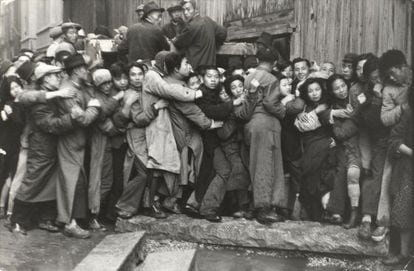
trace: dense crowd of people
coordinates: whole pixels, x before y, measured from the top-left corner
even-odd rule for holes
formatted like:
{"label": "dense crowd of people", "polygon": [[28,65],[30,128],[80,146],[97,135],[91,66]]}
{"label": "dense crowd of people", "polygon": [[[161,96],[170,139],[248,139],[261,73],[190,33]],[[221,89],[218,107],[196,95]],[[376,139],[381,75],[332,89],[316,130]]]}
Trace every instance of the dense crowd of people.
{"label": "dense crowd of people", "polygon": [[173,213],[220,223],[222,215],[255,220],[263,224],[282,222],[286,219],[316,221],[340,225],[348,229],[358,227],[358,236],[365,240],[382,241],[391,228],[400,236],[400,252],[386,260],[390,264],[398,263],[408,257],[414,218],[414,185],[412,175],[412,72],[403,53],[398,50],[389,50],[379,56],[369,53],[359,55],[345,54],[341,68],[328,61],[318,64],[299,57],[291,61],[282,61],[269,33],[262,33],[256,43],[257,51],[255,56],[241,56],[225,67],[217,67],[216,50],[226,39],[226,29],[207,17],[199,16],[195,2],[188,0],[167,9],[172,21],[161,28],[160,23],[164,9],[151,2],[137,8],[139,22],[128,28],[124,26],[116,30],[115,42],[117,47],[115,55],[102,53],[103,61],[92,61],[84,46],[86,38],[107,39],[112,36],[106,27],[98,27],[94,34],[85,35],[79,24],[68,22],[51,30],[52,43],[44,55],[24,48],[12,61],[4,60],[0,63],[0,167],[1,183],[0,214],[11,231],[24,235],[35,226],[53,232],[61,231],[71,237],[88,238],[91,230],[105,230],[104,219],[128,218],[140,214],[162,219]]}

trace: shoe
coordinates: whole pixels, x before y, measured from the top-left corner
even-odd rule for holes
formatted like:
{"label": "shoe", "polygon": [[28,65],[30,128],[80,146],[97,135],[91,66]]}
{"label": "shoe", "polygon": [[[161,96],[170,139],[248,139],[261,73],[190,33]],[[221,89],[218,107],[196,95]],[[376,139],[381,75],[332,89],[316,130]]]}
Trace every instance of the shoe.
{"label": "shoe", "polygon": [[4,226],[7,228],[11,226],[12,224],[11,219],[11,215],[7,215],[6,220],[5,218]]}
{"label": "shoe", "polygon": [[186,204],[183,209],[183,213],[190,217],[195,218],[201,218],[201,216],[198,209],[191,205],[187,204]]}
{"label": "shoe", "polygon": [[58,227],[54,225],[52,221],[48,220],[49,221],[43,221],[39,222],[38,227],[40,229],[55,233],[55,232],[59,232],[59,228]]}
{"label": "shoe", "polygon": [[153,217],[157,219],[164,219],[168,217],[166,213],[161,210],[160,205],[158,201],[156,201],[150,208],[149,212],[147,214],[148,216]]}
{"label": "shoe", "polygon": [[383,264],[388,266],[395,265],[404,264],[408,261],[408,257],[406,257],[400,254],[401,255],[390,255],[385,259],[382,262]]}
{"label": "shoe", "polygon": [[70,227],[69,225],[65,225],[64,229],[63,234],[69,237],[71,237],[81,239],[86,239],[90,237],[90,232],[79,227],[78,225]]}
{"label": "shoe", "polygon": [[2,219],[6,218],[6,211],[4,207],[0,207],[0,219]]}
{"label": "shoe", "polygon": [[373,231],[371,236],[372,240],[376,242],[380,242],[384,240],[386,236],[389,231],[388,227],[379,226]]}
{"label": "shoe", "polygon": [[10,232],[20,234],[25,236],[27,235],[27,231],[21,226],[17,223],[12,223],[8,224],[4,226],[10,231]]}
{"label": "shoe", "polygon": [[100,224],[96,218],[94,218],[89,221],[89,229],[96,231],[105,231],[107,230],[101,223]]}
{"label": "shoe", "polygon": [[330,218],[329,222],[334,225],[341,225],[343,223],[343,219],[341,215],[337,214],[333,214]]}
{"label": "shoe", "polygon": [[270,224],[284,221],[284,217],[280,216],[275,212],[271,210],[263,208],[259,208],[256,213],[255,217],[258,222],[262,224]]}
{"label": "shoe", "polygon": [[240,210],[235,212],[232,214],[233,219],[234,218],[237,219],[244,218],[246,215],[246,211]]}
{"label": "shoe", "polygon": [[213,213],[214,214],[209,214],[204,216],[205,219],[211,222],[216,223],[220,222],[222,221],[222,217],[218,215]]}
{"label": "shoe", "polygon": [[358,235],[361,240],[369,240],[371,236],[372,232],[371,231],[371,223],[369,222],[363,222],[360,226],[358,230]]}
{"label": "shoe", "polygon": [[165,204],[165,200],[162,204],[162,206],[165,210],[174,214],[181,214],[183,213],[180,209],[177,202],[172,203],[171,205],[169,204]]}
{"label": "shoe", "polygon": [[126,211],[118,211],[117,214],[117,216],[123,219],[130,219],[133,215],[133,214]]}
{"label": "shoe", "polygon": [[352,207],[352,208],[349,221],[345,224],[342,226],[346,229],[348,229],[355,228],[358,224],[358,207]]}

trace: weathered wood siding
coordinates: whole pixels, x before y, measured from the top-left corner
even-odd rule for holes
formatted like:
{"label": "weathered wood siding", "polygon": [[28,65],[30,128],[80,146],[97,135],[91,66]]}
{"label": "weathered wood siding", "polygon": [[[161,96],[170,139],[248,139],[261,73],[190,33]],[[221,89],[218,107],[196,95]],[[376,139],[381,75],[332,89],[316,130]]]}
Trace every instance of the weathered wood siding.
{"label": "weathered wood siding", "polygon": [[[258,36],[265,30],[273,34],[292,33],[290,40],[290,58],[301,56],[317,61],[331,60],[339,65],[344,54],[348,52],[360,53],[371,52],[379,55],[388,49],[395,48],[400,49],[411,59],[411,8],[413,4],[411,0],[196,0],[201,15],[207,15],[219,23],[229,26],[229,38],[235,40],[251,39]],[[130,26],[137,21],[135,10],[137,5],[147,2],[147,0],[65,0],[65,6],[70,12],[65,11],[73,20],[85,25],[88,31],[92,31],[98,23],[106,23],[112,29],[122,25]],[[154,0],[162,7],[166,8],[179,2],[178,0]],[[164,21],[168,22],[168,13],[164,12]]]}
{"label": "weathered wood siding", "polygon": [[330,60],[340,65],[343,55],[348,52],[361,53],[371,52],[378,55],[389,49],[395,48],[402,50],[411,60],[411,11],[412,1],[408,0],[295,0],[295,20],[298,26],[291,39],[291,57],[303,56],[316,61]]}

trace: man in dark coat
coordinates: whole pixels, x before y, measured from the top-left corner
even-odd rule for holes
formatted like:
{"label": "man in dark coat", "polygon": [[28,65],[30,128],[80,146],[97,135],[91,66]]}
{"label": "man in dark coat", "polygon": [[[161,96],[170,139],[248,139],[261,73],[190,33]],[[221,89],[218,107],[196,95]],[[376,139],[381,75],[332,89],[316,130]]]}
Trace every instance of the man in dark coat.
{"label": "man in dark coat", "polygon": [[216,50],[217,46],[224,42],[227,36],[227,31],[224,27],[220,26],[209,17],[201,17],[196,10],[196,6],[194,1],[182,1],[181,3],[183,7],[185,19],[187,23],[181,34],[177,36],[173,43],[177,49],[184,51],[187,58],[194,69],[196,69],[201,65],[216,65]]}
{"label": "man in dark coat", "polygon": [[124,54],[128,53],[128,59],[131,63],[139,59],[144,60],[153,60],[156,54],[161,51],[171,49],[159,26],[162,18],[162,13],[164,9],[159,7],[157,4],[152,1],[146,4],[145,3],[143,10],[144,12],[142,20],[128,29],[126,40],[124,40],[120,47],[122,48],[120,54]]}
{"label": "man in dark coat", "polygon": [[[58,228],[52,224],[56,217],[56,194],[57,144],[57,135],[73,130],[72,114],[70,113],[59,115],[56,102],[50,100],[35,104],[31,109],[31,115],[32,130],[29,140],[29,145],[26,175],[17,193],[10,227],[12,231],[19,232],[25,235],[25,230],[29,227],[31,219],[36,210],[41,210],[39,228],[49,231],[54,232],[58,231]],[[61,80],[59,75],[61,68],[54,66],[44,64],[40,64],[35,71],[36,78],[40,86],[40,91],[46,91],[50,92],[58,90]]]}
{"label": "man in dark coat", "polygon": [[[100,104],[98,100],[90,98],[87,93],[88,87],[86,83],[89,76],[86,64],[81,54],[76,54],[65,59],[64,62],[69,78],[62,83],[61,88],[67,88],[75,91],[75,98],[58,99],[58,108],[60,114],[74,113],[75,129],[69,133],[65,133],[60,135],[57,148],[58,152],[59,165],[58,172],[59,176],[57,184],[57,201],[58,213],[57,220],[62,223],[66,224],[64,228],[64,234],[70,237],[81,238],[86,238],[90,237],[90,233],[80,228],[77,223],[76,219],[85,219],[88,215],[88,182],[84,166],[85,152],[87,142],[86,127],[90,126],[98,117]],[[92,222],[90,225],[97,224]]]}
{"label": "man in dark coat", "polygon": [[170,17],[171,18],[170,23],[166,24],[162,29],[163,34],[169,39],[172,40],[179,34],[181,33],[185,25],[184,23],[183,16],[183,7],[180,5],[176,5],[168,8],[167,10]]}

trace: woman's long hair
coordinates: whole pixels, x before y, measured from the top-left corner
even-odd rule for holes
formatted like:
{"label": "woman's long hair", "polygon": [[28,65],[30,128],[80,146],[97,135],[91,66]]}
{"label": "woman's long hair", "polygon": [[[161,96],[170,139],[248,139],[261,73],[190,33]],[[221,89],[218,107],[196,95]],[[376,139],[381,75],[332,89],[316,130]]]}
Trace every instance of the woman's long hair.
{"label": "woman's long hair", "polygon": [[308,87],[312,84],[315,83],[319,84],[320,87],[322,91],[321,98],[319,102],[320,104],[328,102],[328,94],[325,85],[327,84],[326,83],[325,79],[319,78],[309,78],[300,86],[299,90],[300,94],[300,98],[301,98],[305,101],[306,105],[311,105],[315,103],[309,99],[308,91]]}
{"label": "woman's long hair", "polygon": [[0,96],[0,109],[3,109],[4,105],[11,101],[12,101],[16,98],[12,97],[12,96],[10,92],[11,88],[11,83],[14,82],[18,84],[23,88],[23,84],[20,78],[16,76],[7,76],[9,77],[4,77],[1,83]]}

